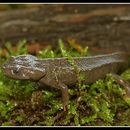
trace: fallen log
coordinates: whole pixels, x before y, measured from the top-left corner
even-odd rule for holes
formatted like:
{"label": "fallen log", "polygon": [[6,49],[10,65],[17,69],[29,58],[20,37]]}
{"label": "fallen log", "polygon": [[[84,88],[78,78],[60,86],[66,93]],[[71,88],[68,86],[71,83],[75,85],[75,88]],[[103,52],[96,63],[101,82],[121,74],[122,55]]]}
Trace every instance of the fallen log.
{"label": "fallen log", "polygon": [[130,47],[130,29],[129,31],[130,25],[128,19],[120,19],[120,17],[125,16],[129,17],[130,5],[89,5],[84,5],[46,5],[42,8],[20,9],[9,11],[0,12],[0,46],[2,47],[9,40],[12,44],[16,44],[19,40],[23,39],[27,39],[28,43],[33,43],[38,42],[45,45],[50,44],[54,47],[56,47],[58,42],[59,37],[60,38],[66,41],[68,39],[74,39],[83,46],[95,47],[104,48],[110,48],[116,50],[124,50],[128,51]]}

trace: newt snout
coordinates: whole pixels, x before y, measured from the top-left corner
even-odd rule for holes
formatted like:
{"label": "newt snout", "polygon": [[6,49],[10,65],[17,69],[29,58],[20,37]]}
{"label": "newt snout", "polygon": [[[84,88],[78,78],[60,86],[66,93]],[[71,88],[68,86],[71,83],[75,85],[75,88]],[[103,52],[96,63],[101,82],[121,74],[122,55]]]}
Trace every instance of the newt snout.
{"label": "newt snout", "polygon": [[14,79],[21,80],[25,80],[27,79],[36,81],[41,79],[41,78],[45,76],[45,70],[44,68],[40,69],[37,64],[38,64],[37,60],[36,62],[37,58],[31,55],[26,56],[22,55],[20,56],[12,57],[11,59],[1,66],[1,68],[6,76],[11,78]]}

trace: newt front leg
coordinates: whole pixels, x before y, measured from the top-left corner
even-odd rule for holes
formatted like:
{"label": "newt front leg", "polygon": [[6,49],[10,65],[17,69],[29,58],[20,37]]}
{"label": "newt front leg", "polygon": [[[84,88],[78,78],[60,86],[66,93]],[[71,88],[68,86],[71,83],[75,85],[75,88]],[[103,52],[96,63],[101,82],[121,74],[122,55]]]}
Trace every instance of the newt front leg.
{"label": "newt front leg", "polygon": [[62,96],[63,110],[66,111],[67,111],[68,100],[69,100],[68,88],[66,84],[62,83],[58,77],[56,71],[55,73],[56,69],[53,70],[55,78],[55,82],[56,82],[59,89],[61,90]]}
{"label": "newt front leg", "polygon": [[66,85],[63,83],[59,82],[59,84],[58,84],[62,93],[62,96],[63,108],[64,111],[67,111],[68,100],[69,98],[68,92],[68,88],[67,85]]}

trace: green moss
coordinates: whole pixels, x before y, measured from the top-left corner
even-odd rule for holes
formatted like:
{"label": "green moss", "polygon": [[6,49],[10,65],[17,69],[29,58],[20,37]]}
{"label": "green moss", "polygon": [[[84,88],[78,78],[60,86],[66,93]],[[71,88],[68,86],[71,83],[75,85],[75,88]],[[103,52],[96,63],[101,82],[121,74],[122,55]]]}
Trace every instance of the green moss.
{"label": "green moss", "polygon": [[4,120],[8,120],[9,118],[9,113],[15,106],[15,104],[9,101],[5,102],[7,103],[0,102],[0,114],[2,119]]}

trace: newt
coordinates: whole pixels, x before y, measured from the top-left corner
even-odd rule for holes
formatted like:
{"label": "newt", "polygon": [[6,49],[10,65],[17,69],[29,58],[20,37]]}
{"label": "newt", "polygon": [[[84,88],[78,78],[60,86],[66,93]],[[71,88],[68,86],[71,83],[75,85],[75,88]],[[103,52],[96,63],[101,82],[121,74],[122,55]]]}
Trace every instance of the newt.
{"label": "newt", "polygon": [[[13,79],[20,80],[31,80],[40,83],[43,87],[46,86],[55,88],[61,90],[62,95],[63,107],[64,111],[66,111],[69,97],[68,92],[68,88],[69,86],[73,86],[77,83],[77,79],[75,70],[73,66],[69,63],[68,58],[64,57],[65,58],[51,58],[39,59],[36,57],[32,55],[20,55],[18,56],[14,56],[1,67],[5,75]],[[114,53],[94,56],[80,57],[73,57],[74,63],[76,64],[80,71],[85,77],[83,83],[88,84],[94,83],[97,80],[105,77],[107,73],[118,73],[125,70],[129,66],[128,57],[126,53],[124,52],[118,52]],[[129,94],[130,96],[130,90],[128,87],[126,88]],[[116,79],[118,79],[117,77],[116,75]],[[117,80],[120,81],[121,79]]]}

